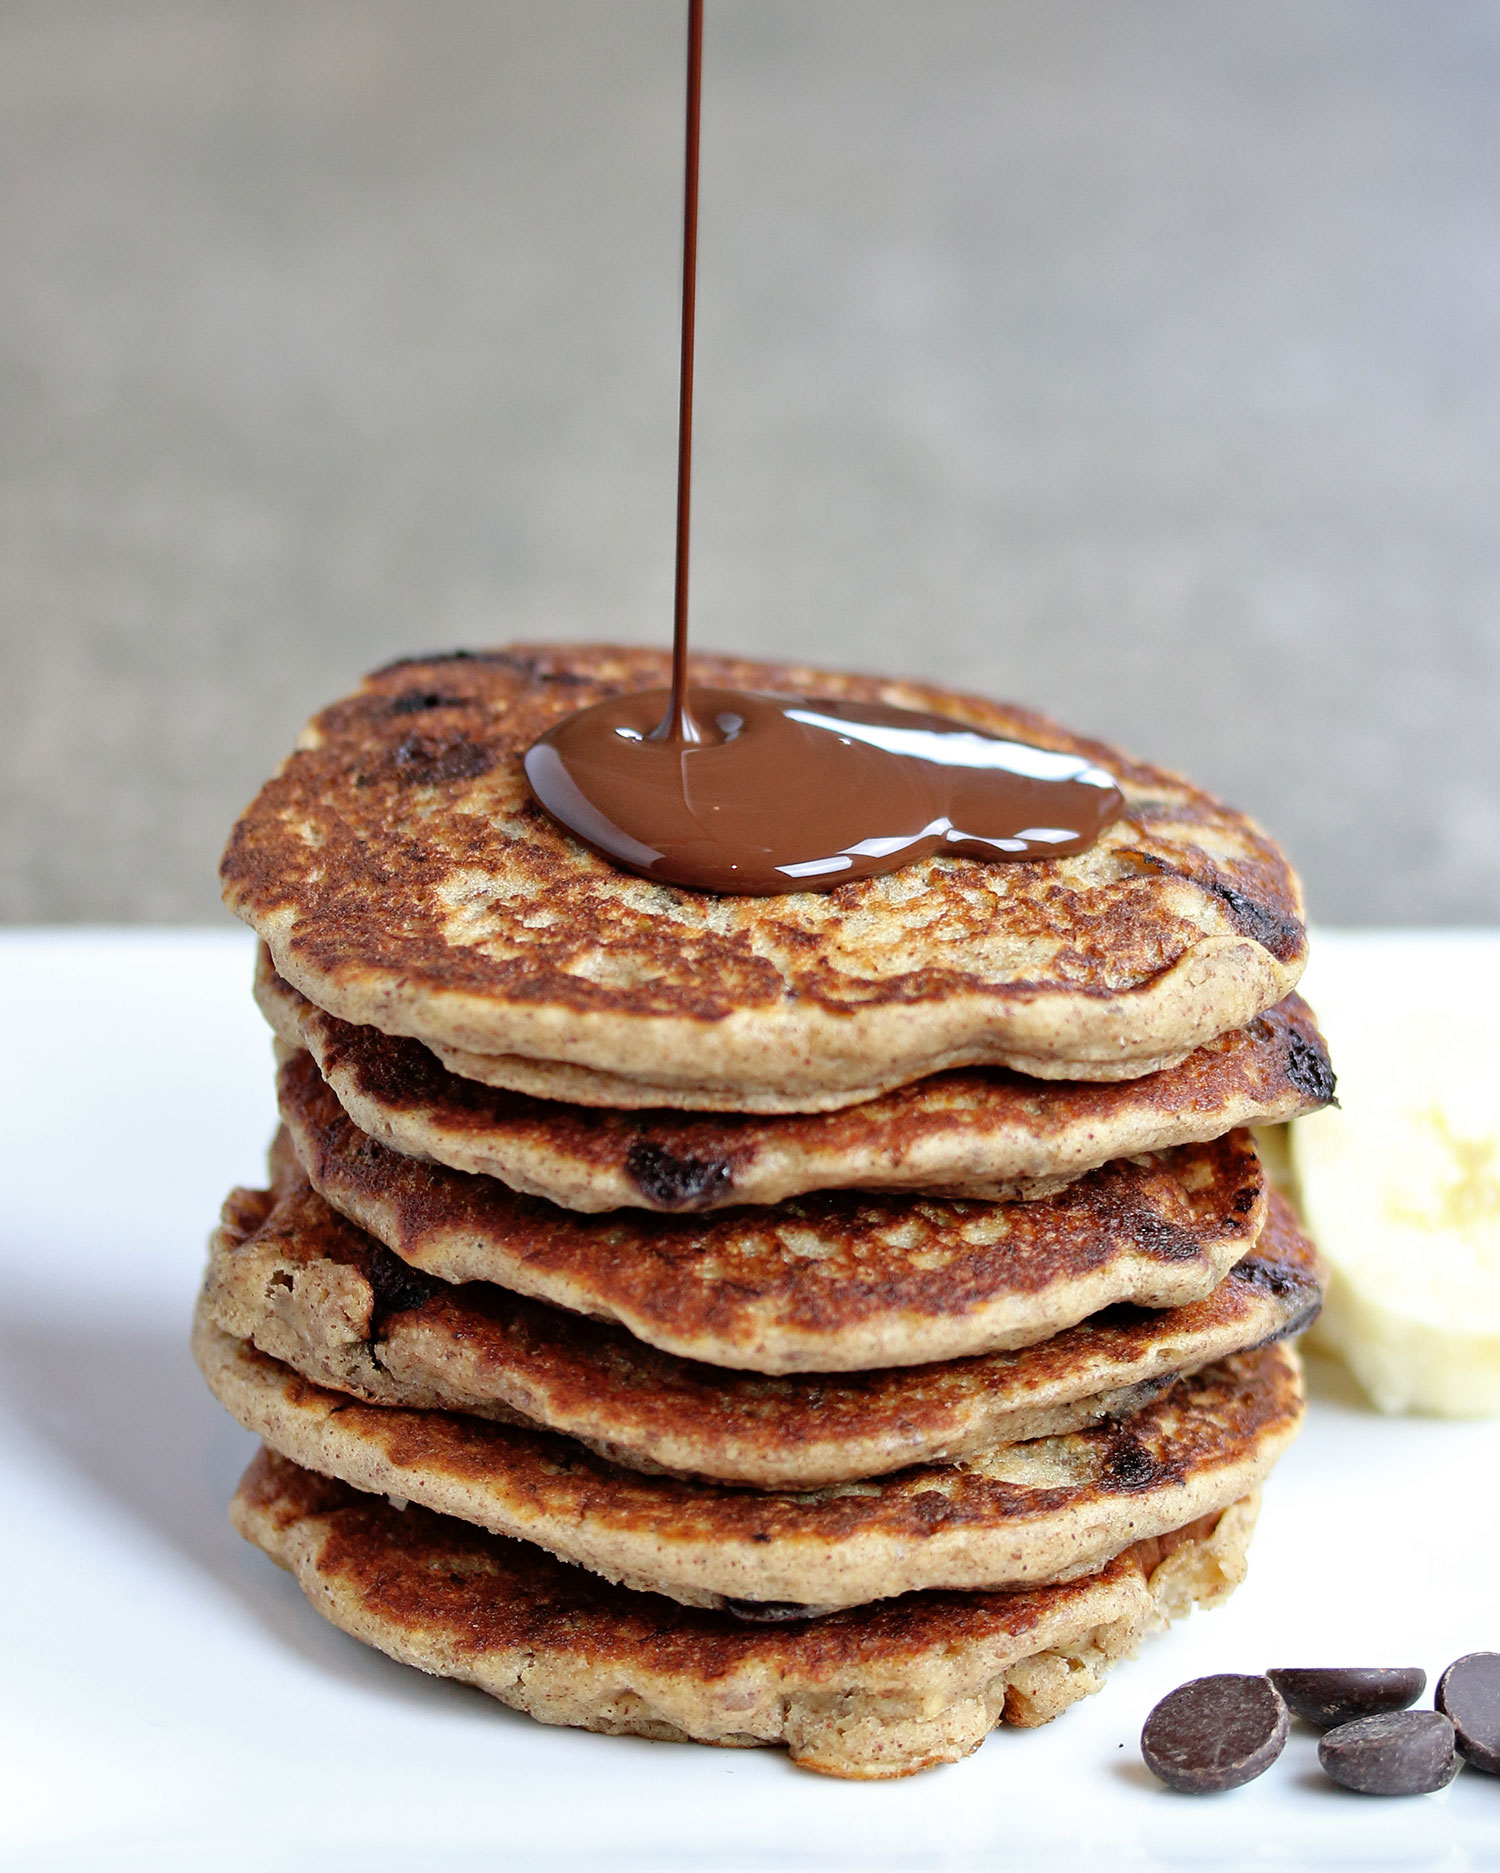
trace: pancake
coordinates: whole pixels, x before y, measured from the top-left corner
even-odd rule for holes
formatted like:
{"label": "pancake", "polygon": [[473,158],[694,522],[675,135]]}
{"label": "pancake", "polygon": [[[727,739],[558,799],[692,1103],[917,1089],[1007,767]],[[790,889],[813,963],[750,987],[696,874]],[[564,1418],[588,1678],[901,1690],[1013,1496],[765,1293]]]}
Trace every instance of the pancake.
{"label": "pancake", "polygon": [[1288,995],[1306,960],[1299,885],[1276,846],[1248,821],[1178,779],[1017,709],[931,687],[721,658],[695,660],[697,682],[895,704],[1101,762],[1120,780],[1127,811],[1087,853],[995,865],[946,853],[829,892],[733,898],[676,889],[618,871],[565,832],[530,799],[520,759],[539,734],[576,708],[666,680],[667,659],[644,649],[528,647],[396,663],[320,714],[235,828],[221,866],[225,902],[267,941],[281,976],[339,1019],[426,1041],[459,1073],[576,1103],[770,1111],[836,1108],[953,1066],[1002,1065],[1046,1078],[1127,1079],[1171,1064]]}
{"label": "pancake", "polygon": [[1100,1687],[1106,1669],[1171,1619],[1227,1597],[1241,1578],[1256,1506],[1252,1498],[1176,1533],[1134,1545],[1095,1576],[1071,1584],[1002,1595],[924,1594],[792,1626],[755,1626],[608,1585],[521,1542],[506,1541],[412,1506],[402,1512],[264,1451],[251,1463],[230,1510],[238,1532],[295,1575],[314,1608],[342,1630],[409,1665],[470,1684],[545,1722],[606,1732],[738,1747],[784,1744],[799,1765],[834,1776],[868,1779],[902,1776],[968,1755],[997,1723],[1039,1725]]}
{"label": "pancake", "polygon": [[690,1604],[737,1607],[767,1616],[805,1615],[933,1588],[999,1590],[1051,1583],[1096,1571],[1133,1542],[1184,1526],[1257,1488],[1299,1426],[1302,1396],[1295,1361],[1283,1345],[1225,1360],[1192,1375],[1128,1421],[978,1453],[959,1465],[917,1467],[892,1477],[812,1491],[766,1493],[625,1470],[563,1437],[459,1414],[367,1405],[306,1381],[289,1368],[215,1327],[200,1304],[193,1349],[212,1391],[241,1424],[302,1467],[535,1544],[616,1582]]}
{"label": "pancake", "polygon": [[1001,1443],[1051,1436],[1136,1412],[1189,1370],[1300,1330],[1315,1316],[1320,1300],[1312,1249],[1279,1198],[1258,1244],[1206,1301],[1176,1311],[1113,1310],[1030,1349],[935,1365],[811,1379],[751,1376],[686,1361],[644,1346],[620,1329],[526,1301],[486,1283],[451,1288],[424,1280],[323,1203],[282,1153],[274,1191],[234,1191],[210,1247],[204,1302],[214,1325],[290,1366],[306,1379],[371,1403],[459,1412],[553,1429],[628,1468],[705,1477],[765,1489],[807,1489],[974,1454]]}
{"label": "pancake", "polygon": [[1105,1165],[1055,1194],[1023,1205],[822,1191],[778,1205],[673,1217],[626,1210],[586,1217],[515,1193],[496,1180],[422,1163],[378,1145],[352,1124],[305,1053],[280,1064],[277,1097],[298,1157],[317,1193],[415,1268],[448,1282],[487,1281],[570,1310],[617,1321],[641,1340],[684,1357],[764,1372],[855,1370],[921,1363],[1032,1344],[1118,1301],[1165,1308],[1203,1299],[1257,1240],[1266,1212],[1266,1186],[1248,1133]]}
{"label": "pancake", "polygon": [[482,1086],[447,1071],[422,1043],[338,1021],[279,979],[262,945],[256,973],[256,1001],[284,1045],[307,1050],[355,1125],[395,1150],[461,1170],[498,1177],[512,1188],[585,1213],[634,1206],[666,1212],[773,1203],[817,1189],[898,1189],[999,1200],[1042,1196],[1109,1159],[1214,1138],[1237,1126],[1277,1124],[1324,1106],[1334,1091],[1326,1050],[1305,1003],[1297,996],[1199,1049],[1177,1067],[1116,1084],[1031,1081],[1001,1069],[958,1069],[832,1114],[767,1116],[623,1112],[576,1107]]}

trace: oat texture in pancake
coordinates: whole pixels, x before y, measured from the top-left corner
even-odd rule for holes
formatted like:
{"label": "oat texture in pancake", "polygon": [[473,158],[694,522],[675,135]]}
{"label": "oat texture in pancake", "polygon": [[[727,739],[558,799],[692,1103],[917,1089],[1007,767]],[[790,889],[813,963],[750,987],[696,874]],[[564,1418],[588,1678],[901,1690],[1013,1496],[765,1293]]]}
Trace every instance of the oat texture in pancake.
{"label": "oat texture in pancake", "polygon": [[1237,1126],[1276,1125],[1326,1105],[1335,1084],[1324,1044],[1305,1004],[1296,996],[1191,1053],[1181,1064],[1127,1082],[1039,1082],[998,1068],[956,1069],[834,1113],[782,1115],[711,1115],[579,1107],[488,1087],[447,1071],[421,1042],[338,1021],[279,979],[262,945],[256,973],[256,1000],[284,1046],[306,1049],[349,1116],[363,1131],[397,1151],[500,1179],[515,1189],[582,1212],[635,1206],[667,1212],[775,1202],[821,1188],[895,1189],[1003,1200],[1044,1195],[1112,1158],[1212,1139]]}
{"label": "oat texture in pancake", "polygon": [[1282,1344],[1230,1358],[1189,1377],[1128,1421],[977,1453],[961,1464],[923,1466],[889,1477],[812,1491],[766,1493],[621,1469],[567,1438],[456,1413],[366,1405],[317,1385],[216,1327],[200,1304],[193,1349],[210,1387],[241,1424],[299,1465],[544,1548],[616,1582],[690,1604],[820,1612],[931,1588],[1009,1590],[1093,1573],[1134,1541],[1167,1533],[1228,1505],[1258,1487],[1301,1423],[1301,1392],[1295,1361]]}
{"label": "oat texture in pancake", "polygon": [[555,1305],[617,1321],[645,1342],[690,1358],[766,1372],[844,1370],[919,1363],[1035,1343],[1117,1301],[1165,1308],[1204,1298],[1256,1241],[1266,1214],[1266,1184],[1247,1132],[1102,1166],[1049,1197],[1022,1204],[840,1192],[817,1192],[774,1207],[745,1207],[696,1215],[658,1215],[632,1210],[585,1216],[516,1194],[497,1181],[418,1162],[378,1145],[353,1126],[305,1053],[283,1061],[277,1082],[281,1112],[298,1156],[318,1194],[417,1269],[445,1281],[489,1281]]}
{"label": "oat texture in pancake", "polygon": [[1248,821],[1178,779],[1015,708],[920,685],[720,658],[697,659],[695,680],[730,687],[895,704],[945,715],[966,726],[1084,755],[1116,773],[1127,811],[1085,854],[1001,864],[941,855],[827,892],[737,899],[685,891],[619,872],[567,834],[530,799],[520,760],[535,738],[573,709],[666,680],[666,659],[645,650],[525,647],[392,665],[317,717],[235,828],[222,864],[225,901],[263,936],[284,979],[336,1017],[429,1042],[458,1072],[583,1104],[806,1111],[851,1103],[949,1067],[996,1063],[1047,1078],[1131,1078],[1169,1064],[1282,999],[1294,986],[1306,955],[1299,888],[1279,850]]}
{"label": "oat texture in pancake", "polygon": [[342,1630],[421,1670],[471,1684],[542,1721],[611,1733],[739,1747],[783,1744],[799,1765],[834,1776],[871,1780],[905,1775],[968,1755],[997,1724],[1042,1724],[1099,1687],[1108,1668],[1171,1619],[1226,1597],[1241,1580],[1256,1506],[1253,1496],[1162,1538],[1138,1543],[1085,1581],[1009,1594],[926,1594],[791,1625],[745,1625],[722,1613],[687,1608],[606,1584],[539,1551],[413,1507],[403,1511],[262,1451],[240,1484],[231,1512],[239,1532],[294,1574],[314,1607]]}
{"label": "oat texture in pancake", "polygon": [[425,1279],[325,1205],[282,1151],[274,1191],[234,1191],[211,1245],[204,1304],[212,1322],[319,1384],[371,1403],[462,1412],[553,1429],[630,1468],[711,1478],[766,1489],[809,1489],[932,1462],[960,1460],[999,1444],[1052,1436],[1136,1412],[1188,1371],[1303,1329],[1321,1301],[1312,1251],[1279,1197],[1257,1245],[1206,1300],[1172,1311],[1114,1308],[1033,1348],[938,1364],[845,1375],[770,1377],[705,1366],[644,1346],[621,1329],[522,1299],[487,1283],[454,1287]]}

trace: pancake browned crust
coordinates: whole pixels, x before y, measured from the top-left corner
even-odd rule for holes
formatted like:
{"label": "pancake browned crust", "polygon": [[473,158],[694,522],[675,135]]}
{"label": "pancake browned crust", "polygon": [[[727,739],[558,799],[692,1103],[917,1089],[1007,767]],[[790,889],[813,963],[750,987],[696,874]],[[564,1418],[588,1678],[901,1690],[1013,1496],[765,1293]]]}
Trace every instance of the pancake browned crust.
{"label": "pancake browned crust", "polygon": [[573,709],[666,680],[667,659],[644,649],[525,647],[395,664],[320,714],[237,825],[221,865],[225,901],[269,943],[279,973],[319,1006],[343,1019],[427,1041],[459,1072],[578,1103],[756,1110],[818,1109],[854,1102],[950,1066],[997,1063],[1048,1078],[1130,1078],[1166,1065],[1284,998],[1306,960],[1299,888],[1281,853],[1254,825],[1176,778],[1014,708],[925,686],[720,658],[696,659],[695,680],[727,686],[899,704],[1101,762],[1119,777],[1127,813],[1085,854],[998,865],[944,854],[824,893],[732,898],[680,890],[619,872],[566,833],[530,799],[520,759],[538,735]]}
{"label": "pancake browned crust", "polygon": [[1023,1205],[822,1191],[782,1204],[675,1217],[627,1210],[587,1217],[518,1195],[496,1180],[419,1162],[381,1146],[354,1127],[305,1052],[281,1062],[277,1089],[283,1119],[312,1185],[328,1202],[422,1272],[449,1282],[488,1281],[571,1310],[618,1321],[639,1339],[685,1357],[764,1372],[843,1371],[921,1363],[1032,1344],[1118,1301],[1165,1308],[1204,1298],[1254,1243],[1264,1222],[1267,1189],[1248,1133],[1105,1165],[1050,1196]]}
{"label": "pancake browned crust", "polygon": [[905,1775],[966,1756],[997,1723],[1039,1725],[1100,1687],[1105,1670],[1169,1620],[1226,1597],[1242,1578],[1255,1509],[1253,1498],[1156,1541],[1136,1543],[1097,1575],[1066,1585],[1008,1594],[923,1594],[791,1626],[747,1626],[723,1614],[686,1608],[606,1584],[523,1543],[507,1541],[412,1506],[402,1512],[262,1450],[245,1475],[230,1510],[237,1530],[295,1576],[314,1607],[342,1630],[421,1670],[471,1684],[542,1721],[605,1732],[740,1747],[783,1743],[801,1766],[835,1776],[872,1779]]}
{"label": "pancake browned crust", "polygon": [[496,1176],[513,1188],[586,1213],[631,1206],[667,1212],[776,1202],[817,1189],[897,1189],[998,1200],[1042,1196],[1109,1159],[1216,1137],[1235,1127],[1281,1123],[1328,1103],[1335,1085],[1324,1044],[1305,1003],[1296,995],[1169,1068],[1125,1083],[1039,1082],[999,1069],[959,1069],[833,1113],[771,1116],[623,1112],[560,1104],[487,1087],[447,1071],[422,1043],[338,1021],[280,980],[262,944],[256,974],[256,1000],[282,1043],[307,1050],[355,1125],[395,1150],[469,1172]]}
{"label": "pancake browned crust", "polygon": [[620,1329],[521,1299],[487,1283],[452,1288],[426,1281],[323,1203],[281,1152],[274,1191],[234,1191],[211,1245],[203,1295],[213,1323],[320,1384],[376,1404],[455,1410],[558,1430],[628,1468],[706,1477],[761,1488],[806,1489],[970,1455],[1003,1442],[1051,1436],[1137,1411],[1188,1370],[1300,1330],[1315,1316],[1320,1300],[1313,1250],[1278,1197],[1257,1246],[1206,1300],[1176,1311],[1115,1309],[1032,1348],[931,1366],[812,1378],[750,1376],[689,1362],[644,1346]]}
{"label": "pancake browned crust", "polygon": [[819,1612],[930,1588],[1007,1589],[1053,1582],[1095,1571],[1132,1542],[1182,1527],[1256,1489],[1299,1426],[1302,1396],[1295,1361],[1283,1345],[1232,1358],[1193,1374],[1128,1421],[976,1454],[961,1465],[919,1467],[891,1477],[802,1493],[766,1493],[621,1469],[564,1437],[454,1413],[366,1405],[320,1387],[217,1328],[200,1305],[194,1333],[194,1355],[221,1404],[279,1453],[309,1469],[535,1544],[617,1582],[696,1605],[744,1605],[765,1612]]}

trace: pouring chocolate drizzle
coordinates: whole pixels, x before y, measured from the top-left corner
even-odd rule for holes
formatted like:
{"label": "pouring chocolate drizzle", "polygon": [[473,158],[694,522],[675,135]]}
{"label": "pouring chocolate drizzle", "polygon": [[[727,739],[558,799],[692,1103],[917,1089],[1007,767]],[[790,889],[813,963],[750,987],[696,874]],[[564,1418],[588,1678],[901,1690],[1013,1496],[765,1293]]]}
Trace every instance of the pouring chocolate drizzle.
{"label": "pouring chocolate drizzle", "polygon": [[941,851],[992,860],[1056,857],[1085,850],[1124,809],[1113,775],[1081,758],[983,734],[945,717],[892,707],[688,686],[688,587],[702,28],[702,0],[689,0],[675,592],[672,687],[614,698],[566,717],[528,749],[524,767],[534,796],[555,819],[615,864],[658,881],[702,891],[764,895],[833,888]]}

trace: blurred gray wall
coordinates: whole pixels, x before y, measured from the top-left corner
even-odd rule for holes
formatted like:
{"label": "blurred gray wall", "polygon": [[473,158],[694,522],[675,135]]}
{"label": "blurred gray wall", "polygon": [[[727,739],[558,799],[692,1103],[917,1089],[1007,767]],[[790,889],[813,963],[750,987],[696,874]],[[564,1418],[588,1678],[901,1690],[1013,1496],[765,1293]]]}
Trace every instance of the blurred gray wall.
{"label": "blurred gray wall", "polygon": [[[1259,815],[1289,846],[1324,921],[1500,922],[1500,8],[1452,0],[708,0],[694,600],[699,642],[943,678],[1022,698],[1179,768]],[[0,8],[0,873],[7,920],[196,920],[218,916],[213,866],[229,823],[310,710],[395,653],[532,636],[665,639],[669,630],[683,6],[677,0],[15,1]]]}

